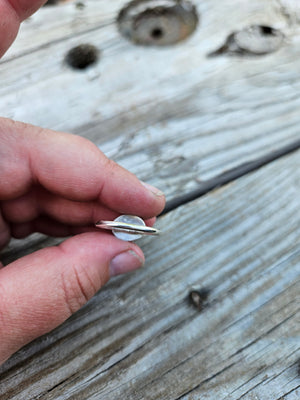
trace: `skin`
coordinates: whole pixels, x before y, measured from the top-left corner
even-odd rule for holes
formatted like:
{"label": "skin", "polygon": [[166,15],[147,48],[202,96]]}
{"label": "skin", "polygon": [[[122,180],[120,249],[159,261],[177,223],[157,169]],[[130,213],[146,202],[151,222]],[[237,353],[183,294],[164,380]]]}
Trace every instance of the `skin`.
{"label": "skin", "polygon": [[[72,236],[58,246],[41,249],[4,267],[0,262],[0,363],[6,361],[13,353],[32,340],[54,329],[82,306],[113,276],[139,268],[145,262],[142,250],[134,243],[120,241],[111,234],[94,228],[94,223],[102,219],[111,220],[122,214],[137,215],[145,219],[148,225],[153,225],[156,216],[164,209],[165,196],[155,188],[143,185],[135,176],[107,158],[97,147],[84,138],[61,132],[55,132],[0,117],[0,248],[4,247],[12,237],[21,239],[34,232],[40,232],[53,236]],[[0,0],[0,54],[3,55],[15,38],[21,22],[39,8],[45,1],[25,0]]]}

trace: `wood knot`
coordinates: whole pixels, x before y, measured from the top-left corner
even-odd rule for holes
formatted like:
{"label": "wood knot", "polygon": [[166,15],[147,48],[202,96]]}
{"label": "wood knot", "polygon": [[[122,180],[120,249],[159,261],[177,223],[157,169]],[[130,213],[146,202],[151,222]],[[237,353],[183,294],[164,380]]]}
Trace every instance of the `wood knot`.
{"label": "wood knot", "polygon": [[174,44],[183,40],[193,33],[197,26],[198,22],[198,15],[195,7],[189,0],[134,0],[121,10],[117,20],[120,33],[125,37],[136,44],[151,46],[165,46]]}

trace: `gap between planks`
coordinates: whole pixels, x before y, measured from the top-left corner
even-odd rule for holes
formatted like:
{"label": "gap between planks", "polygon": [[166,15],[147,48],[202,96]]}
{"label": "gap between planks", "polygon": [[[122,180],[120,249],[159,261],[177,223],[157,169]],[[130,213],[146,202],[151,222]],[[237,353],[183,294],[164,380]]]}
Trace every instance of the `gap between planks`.
{"label": "gap between planks", "polygon": [[252,161],[246,162],[223,173],[213,178],[203,182],[199,187],[181,196],[179,196],[167,201],[165,208],[160,215],[163,215],[183,205],[195,200],[200,197],[219,187],[221,187],[268,164],[280,158],[290,154],[300,149],[300,139],[290,144],[279,149],[271,152],[263,156]]}

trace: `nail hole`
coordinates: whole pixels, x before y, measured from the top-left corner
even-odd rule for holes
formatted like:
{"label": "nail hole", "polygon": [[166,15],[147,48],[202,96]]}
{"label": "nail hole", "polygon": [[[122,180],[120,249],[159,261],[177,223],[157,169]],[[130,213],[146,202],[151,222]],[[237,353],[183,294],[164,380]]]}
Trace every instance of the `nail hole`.
{"label": "nail hole", "polygon": [[206,304],[206,302],[210,293],[210,289],[207,288],[203,288],[198,290],[193,290],[190,292],[188,297],[189,299],[190,304],[191,304],[201,312]]}
{"label": "nail hole", "polygon": [[121,10],[117,20],[120,33],[125,37],[136,44],[142,45],[165,46],[174,44],[185,39],[193,33],[197,26],[198,22],[198,16],[195,6],[188,0],[134,0]]}
{"label": "nail hole", "polygon": [[99,58],[99,50],[95,46],[88,44],[81,44],[69,50],[66,56],[66,63],[74,69],[83,70],[91,66],[97,62]]}

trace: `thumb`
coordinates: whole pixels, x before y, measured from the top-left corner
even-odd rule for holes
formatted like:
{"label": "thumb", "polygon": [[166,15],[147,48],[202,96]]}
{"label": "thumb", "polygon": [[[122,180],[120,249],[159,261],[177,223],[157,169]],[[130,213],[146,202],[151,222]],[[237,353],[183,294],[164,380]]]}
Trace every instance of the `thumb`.
{"label": "thumb", "polygon": [[124,242],[107,233],[85,233],[69,239],[58,246],[44,249],[22,258],[1,269],[0,274],[0,364],[25,344],[55,328],[81,307],[108,281],[109,277],[136,269],[144,263],[144,256],[139,247],[132,243]]}

